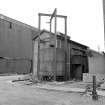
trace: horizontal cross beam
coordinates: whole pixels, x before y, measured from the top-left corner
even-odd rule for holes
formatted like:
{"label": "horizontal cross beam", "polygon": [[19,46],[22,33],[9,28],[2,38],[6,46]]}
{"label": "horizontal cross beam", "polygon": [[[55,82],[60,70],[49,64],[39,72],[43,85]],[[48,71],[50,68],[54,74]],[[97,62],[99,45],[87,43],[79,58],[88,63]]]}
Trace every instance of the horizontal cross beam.
{"label": "horizontal cross beam", "polygon": [[[40,13],[37,15],[42,16],[52,16],[52,14],[50,14]],[[56,17],[63,18],[67,18],[67,16],[61,15],[56,15]]]}

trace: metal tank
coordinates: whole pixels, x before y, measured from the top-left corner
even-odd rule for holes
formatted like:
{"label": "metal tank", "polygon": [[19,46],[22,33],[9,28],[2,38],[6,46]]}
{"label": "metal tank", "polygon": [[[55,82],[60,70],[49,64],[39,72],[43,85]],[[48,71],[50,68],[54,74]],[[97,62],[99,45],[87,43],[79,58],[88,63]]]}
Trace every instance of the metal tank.
{"label": "metal tank", "polygon": [[64,50],[60,48],[56,48],[56,52],[57,56],[56,60],[57,70],[55,71],[54,67],[55,69],[54,65],[55,66],[54,62],[55,64],[54,59],[54,48],[43,48],[45,49],[41,49],[40,52],[40,69],[39,73],[41,77],[48,76],[48,77],[52,76],[53,77],[54,76],[54,72],[56,72],[56,77],[64,77],[65,72],[64,74],[65,70],[65,55]]}

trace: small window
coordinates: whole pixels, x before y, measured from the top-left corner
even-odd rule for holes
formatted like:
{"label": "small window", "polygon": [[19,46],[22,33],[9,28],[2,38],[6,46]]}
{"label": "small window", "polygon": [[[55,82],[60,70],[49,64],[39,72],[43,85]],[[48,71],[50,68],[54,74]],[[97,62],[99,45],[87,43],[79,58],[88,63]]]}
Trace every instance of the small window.
{"label": "small window", "polygon": [[57,41],[57,48],[61,48],[61,40],[59,38]]}
{"label": "small window", "polygon": [[12,29],[12,22],[10,22],[9,28]]}
{"label": "small window", "polygon": [[53,47],[55,46],[51,44],[48,46]]}

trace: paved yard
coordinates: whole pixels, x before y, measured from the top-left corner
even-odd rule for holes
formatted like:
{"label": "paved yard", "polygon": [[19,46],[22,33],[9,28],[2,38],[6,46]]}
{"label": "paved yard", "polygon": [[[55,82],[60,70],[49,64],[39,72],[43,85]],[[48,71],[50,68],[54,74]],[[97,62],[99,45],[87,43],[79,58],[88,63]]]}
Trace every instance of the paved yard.
{"label": "paved yard", "polygon": [[22,84],[8,82],[14,79],[15,78],[17,77],[13,76],[3,76],[1,77],[0,78],[0,105],[105,105],[105,97],[100,97],[98,101],[93,101],[91,98],[91,96],[83,95],[82,95],[79,93],[66,92],[60,91],[54,91],[46,90],[34,87],[35,86],[30,86]]}

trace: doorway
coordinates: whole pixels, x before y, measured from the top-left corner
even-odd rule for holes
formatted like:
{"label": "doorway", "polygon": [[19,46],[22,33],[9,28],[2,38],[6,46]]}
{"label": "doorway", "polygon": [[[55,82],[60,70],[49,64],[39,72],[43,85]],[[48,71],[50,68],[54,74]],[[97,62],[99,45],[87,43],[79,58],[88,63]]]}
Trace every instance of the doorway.
{"label": "doorway", "polygon": [[80,64],[72,64],[71,67],[71,74],[70,72],[71,76],[71,79],[80,80],[82,80],[82,65]]}

